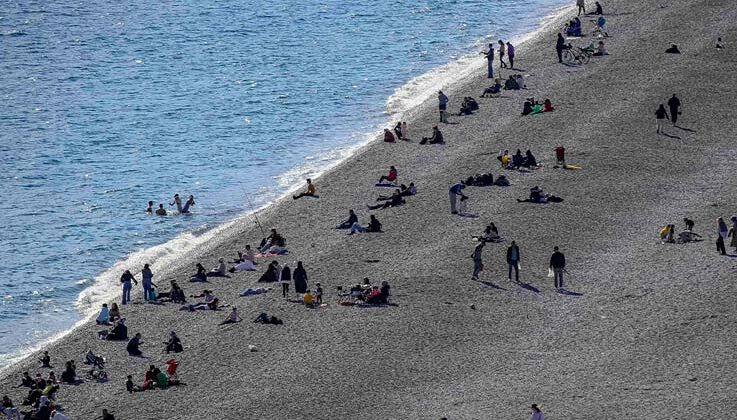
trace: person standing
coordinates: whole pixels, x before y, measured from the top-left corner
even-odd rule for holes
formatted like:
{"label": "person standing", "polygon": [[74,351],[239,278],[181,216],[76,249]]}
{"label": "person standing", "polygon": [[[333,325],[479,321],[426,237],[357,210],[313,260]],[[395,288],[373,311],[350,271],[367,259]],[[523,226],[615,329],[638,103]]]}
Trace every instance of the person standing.
{"label": "person standing", "polygon": [[576,4],[578,8],[578,16],[580,16],[582,12],[585,14],[585,0],[577,0],[576,3]]}
{"label": "person standing", "polygon": [[556,50],[559,62],[559,63],[563,63],[562,56],[563,51],[565,48],[565,38],[564,38],[562,33],[558,33],[556,45]]}
{"label": "person standing", "polygon": [[508,57],[510,69],[514,69],[514,59],[516,52],[516,51],[513,45],[509,42],[507,42],[506,45],[506,52]]}
{"label": "person standing", "polygon": [[446,110],[449,99],[442,91],[439,91],[438,94],[439,111],[440,117],[440,122],[443,123],[447,123],[447,121]]}
{"label": "person standing", "polygon": [[478,280],[479,273],[483,269],[482,256],[482,251],[485,245],[484,240],[476,246],[472,255],[471,256],[474,262],[474,268],[472,278],[472,280]]}
{"label": "person standing", "polygon": [[181,214],[182,210],[182,206],[181,199],[179,195],[180,194],[175,194],[173,198],[173,202],[172,202],[168,205],[172,206],[176,204],[177,208],[177,209]]}
{"label": "person standing", "polygon": [[726,255],[725,242],[723,241],[727,238],[728,234],[728,229],[726,224],[724,220],[720,217],[717,221],[718,225],[718,229],[717,232],[718,236],[716,241],[717,251],[721,253],[721,255]]}
{"label": "person standing", "polygon": [[125,271],[121,277],[120,281],[122,285],[122,293],[123,291],[122,300],[122,304],[125,305],[131,300],[130,295],[132,287],[132,282],[138,284],[136,280],[129,270],[125,270]]}
{"label": "person standing", "polygon": [[153,289],[156,285],[152,282],[153,274],[150,268],[149,264],[145,264],[141,272],[142,276],[142,286],[144,290],[144,300],[147,301],[151,300],[155,300],[153,296]]}
{"label": "person standing", "polygon": [[730,246],[734,247],[735,249],[736,254],[737,252],[737,216],[732,216],[731,215],[730,220],[732,222],[732,226],[729,231],[728,233],[728,237],[731,237]]}
{"label": "person standing", "polygon": [[557,165],[561,166],[565,168],[565,149],[562,145],[558,145],[554,150],[556,155],[556,159]]}
{"label": "person standing", "polygon": [[515,279],[518,283],[519,279],[519,269],[520,253],[519,248],[514,240],[508,248],[506,258],[508,265],[508,278],[511,282],[512,276],[512,271],[514,268],[515,274]]}
{"label": "person standing", "polygon": [[563,288],[563,272],[564,272],[566,263],[564,254],[560,252],[558,247],[554,246],[554,252],[550,259],[550,263],[549,268],[553,270],[554,276],[554,285],[557,290]]}
{"label": "person standing", "polygon": [[184,214],[188,214],[190,212],[189,210],[191,206],[195,204],[194,198],[193,195],[190,195],[184,206],[180,209],[180,212]]}
{"label": "person standing", "polygon": [[657,109],[655,113],[656,117],[656,121],[657,133],[659,134],[664,131],[663,130],[663,121],[668,118],[668,115],[663,104],[660,104],[659,108]]}
{"label": "person standing", "polygon": [[306,272],[301,261],[297,261],[297,266],[293,272],[293,276],[295,288],[296,293],[303,294],[307,292],[307,285],[308,277]]}
{"label": "person standing", "polygon": [[280,281],[282,285],[283,297],[285,300],[288,296],[289,286],[292,280],[291,270],[287,264],[285,264],[281,271]]}
{"label": "person standing", "polygon": [[493,79],[494,77],[493,66],[494,55],[494,51],[493,44],[489,43],[489,51],[482,54],[486,55],[485,56],[487,60],[487,78]]}
{"label": "person standing", "polygon": [[531,408],[531,416],[530,420],[544,420],[544,415],[537,405],[532,403]]}
{"label": "person standing", "polygon": [[498,41],[499,47],[499,51],[500,67],[502,68],[506,68],[508,67],[505,61],[504,62],[504,57],[506,48],[504,42],[501,40]]}
{"label": "person standing", "polygon": [[677,122],[678,117],[681,113],[680,109],[681,105],[680,101],[674,93],[673,96],[668,100],[667,104],[670,111],[670,115],[673,126],[675,126]]}
{"label": "person standing", "polygon": [[466,196],[461,192],[465,187],[462,181],[451,186],[449,190],[449,198],[450,202],[451,214],[458,214],[456,207],[457,200],[457,196],[464,197]]}

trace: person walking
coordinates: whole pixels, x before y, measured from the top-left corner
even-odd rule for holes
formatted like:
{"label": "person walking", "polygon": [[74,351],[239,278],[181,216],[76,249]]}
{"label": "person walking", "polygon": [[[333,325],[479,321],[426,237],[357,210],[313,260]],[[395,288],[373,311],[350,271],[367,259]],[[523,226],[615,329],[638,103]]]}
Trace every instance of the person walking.
{"label": "person walking", "polygon": [[499,51],[500,67],[502,68],[506,68],[508,67],[504,59],[506,47],[504,42],[501,40],[498,41],[499,47]]}
{"label": "person walking", "polygon": [[493,79],[494,77],[493,65],[494,55],[494,51],[493,44],[490,43],[488,52],[483,52],[487,60],[487,78]]}
{"label": "person walking", "polygon": [[288,293],[290,284],[292,280],[291,270],[289,266],[285,262],[285,264],[281,271],[280,281],[282,285],[283,297],[285,300],[288,296]]}
{"label": "person walking", "polygon": [[485,241],[481,241],[474,249],[474,251],[471,257],[474,262],[474,268],[472,278],[472,280],[478,280],[480,271],[482,271],[483,267],[482,258],[482,252],[485,245]]}
{"label": "person walking", "polygon": [[449,190],[449,195],[451,214],[459,214],[456,208],[457,198],[459,196],[462,198],[466,196],[461,191],[466,187],[461,181],[451,186]]}
{"label": "person walking", "polygon": [[153,296],[153,287],[156,287],[152,280],[153,276],[152,270],[150,268],[149,264],[145,264],[143,269],[141,273],[142,277],[142,285],[144,292],[144,300],[147,301],[151,300],[155,300]]}
{"label": "person walking", "polygon": [[679,98],[677,98],[676,94],[672,94],[674,95],[668,100],[667,104],[670,111],[670,115],[673,126],[675,126],[677,122],[678,117],[681,113],[680,109],[681,105]]}
{"label": "person walking", "polygon": [[442,91],[439,91],[438,94],[439,111],[440,117],[440,122],[443,123],[447,123],[448,121],[447,122],[446,110],[449,99]]}
{"label": "person walking", "polygon": [[717,251],[721,253],[721,255],[726,255],[725,242],[723,241],[727,238],[728,234],[728,229],[724,219],[720,217],[717,219],[718,227],[717,233],[718,235],[716,243]]}
{"label": "person walking", "polygon": [[536,404],[532,404],[531,407],[531,416],[530,420],[544,420],[544,415],[540,409]]}
{"label": "person walking", "polygon": [[132,282],[137,284],[136,280],[129,270],[125,270],[125,271],[121,277],[120,281],[122,285],[122,304],[125,305],[131,301],[130,295],[132,287]]}
{"label": "person walking", "polygon": [[555,246],[554,249],[554,253],[551,255],[549,268],[553,270],[554,276],[554,285],[556,289],[563,289],[563,272],[564,272],[566,263],[564,254],[559,251],[559,247]]}
{"label": "person walking", "polygon": [[580,16],[582,12],[585,14],[585,0],[577,0],[576,3],[576,4],[578,8],[578,16]]}
{"label": "person walking", "polygon": [[298,261],[295,269],[292,274],[294,280],[295,292],[299,294],[303,294],[307,292],[307,285],[308,277],[305,269],[304,269],[302,261]]}
{"label": "person walking", "polygon": [[732,226],[729,231],[728,233],[728,237],[731,237],[730,246],[735,248],[735,252],[737,253],[737,216],[731,216],[730,219],[731,223],[732,221]]}
{"label": "person walking", "polygon": [[563,51],[565,48],[565,39],[562,33],[558,33],[556,45],[556,50],[559,62],[559,63],[563,63],[562,56]]}
{"label": "person walking", "polygon": [[508,57],[510,69],[514,69],[514,59],[516,52],[516,51],[513,45],[509,42],[507,42],[506,45],[506,52]]}
{"label": "person walking", "polygon": [[660,104],[659,108],[657,109],[655,113],[656,117],[656,121],[657,133],[659,134],[664,131],[663,130],[663,121],[668,118],[668,115],[663,104]]}
{"label": "person walking", "polygon": [[511,282],[512,276],[512,271],[514,268],[515,274],[515,281],[519,282],[519,269],[520,253],[518,245],[513,240],[507,250],[506,258],[508,265],[508,278]]}

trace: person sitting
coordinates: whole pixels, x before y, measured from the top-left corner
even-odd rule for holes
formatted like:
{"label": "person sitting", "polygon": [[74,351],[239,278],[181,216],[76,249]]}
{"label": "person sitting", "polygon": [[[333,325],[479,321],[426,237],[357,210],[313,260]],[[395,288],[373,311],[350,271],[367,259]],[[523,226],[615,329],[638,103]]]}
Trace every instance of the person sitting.
{"label": "person sitting", "polygon": [[351,231],[349,235],[366,232],[371,233],[382,233],[381,229],[382,225],[374,215],[370,215],[370,221],[367,227],[364,227],[357,223],[356,223],[351,227]]}
{"label": "person sitting", "polygon": [[494,223],[490,223],[483,232],[481,236],[473,237],[476,239],[485,242],[497,242],[501,239],[497,229]]}
{"label": "person sitting", "polygon": [[521,74],[517,74],[515,77],[515,80],[517,84],[519,89],[527,89],[525,80]]}
{"label": "person sitting", "polygon": [[128,393],[140,392],[144,390],[141,387],[134,384],[132,379],[132,375],[127,375],[126,385],[126,389]]}
{"label": "person sitting", "polygon": [[316,197],[316,189],[310,178],[309,178],[307,179],[306,180],[307,184],[306,191],[297,195],[293,195],[293,199],[295,200],[306,196],[312,197]]}
{"label": "person sitting", "polygon": [[178,353],[183,351],[183,347],[180,339],[174,331],[171,331],[169,340],[163,344],[166,344],[165,351],[167,354],[171,352]]}
{"label": "person sitting", "polygon": [[39,360],[41,363],[41,367],[44,368],[53,368],[50,364],[50,356],[48,352],[49,351],[44,351],[42,356]]}
{"label": "person sitting", "polygon": [[122,341],[128,339],[127,332],[127,327],[124,322],[124,319],[119,319],[116,323],[113,328],[109,331],[102,331],[98,333],[99,338],[110,341]]}
{"label": "person sitting", "polygon": [[672,44],[671,47],[665,50],[665,53],[674,54],[680,54],[680,50],[678,48],[676,44]]}
{"label": "person sitting", "polygon": [[203,290],[202,294],[190,296],[196,298],[202,298],[203,301],[188,305],[183,306],[180,310],[187,310],[191,311],[200,310],[216,310],[218,307],[219,301],[210,290]]}
{"label": "person sitting", "polygon": [[144,343],[141,340],[141,334],[137,332],[134,337],[130,339],[127,345],[126,349],[129,355],[131,356],[142,357],[142,352],[140,349],[140,345]]}
{"label": "person sitting", "polygon": [[532,103],[529,99],[524,102],[523,107],[522,115],[524,116],[529,115],[533,113],[533,105]]}
{"label": "person sitting", "polygon": [[264,253],[268,251],[271,247],[280,243],[284,242],[284,238],[274,229],[272,227],[270,235],[262,240],[259,249],[260,252]]}
{"label": "person sitting", "polygon": [[394,136],[389,129],[385,128],[384,131],[384,142],[395,142],[395,138]]}
{"label": "person sitting", "polygon": [[479,109],[478,103],[472,98],[470,97],[464,97],[459,114],[460,115],[470,115],[475,111]]}
{"label": "person sitting", "polygon": [[661,243],[672,243],[674,242],[673,238],[674,232],[673,234],[674,226],[669,224],[660,229],[659,233],[660,237]]}
{"label": "person sitting", "polygon": [[554,106],[553,108],[552,103],[549,98],[548,100],[547,97],[543,103],[542,110],[542,112],[550,112],[554,111]]}
{"label": "person sitting", "polygon": [[163,300],[167,299],[174,303],[186,303],[185,293],[177,283],[175,279],[170,282],[171,287],[169,292],[163,292],[158,294],[158,299],[163,301]]}
{"label": "person sitting", "polygon": [[486,97],[486,95],[495,96],[499,95],[501,93],[502,87],[502,86],[499,79],[495,79],[494,84],[490,87],[486,88],[482,94],[481,97]]}
{"label": "person sitting", "polygon": [[423,137],[420,143],[420,144],[424,145],[425,144],[444,144],[444,138],[442,133],[438,128],[437,126],[433,126],[433,132],[432,137],[428,138],[427,137]]}
{"label": "person sitting", "polygon": [[367,207],[371,210],[384,209],[392,207],[396,207],[406,203],[406,202],[402,197],[399,192],[399,190],[396,190],[391,199],[382,204],[377,205],[373,206],[367,205]]}
{"label": "person sitting", "polygon": [[121,319],[121,316],[119,308],[117,304],[118,303],[113,302],[110,307],[109,314],[109,321],[112,322],[117,321],[115,320]]}
{"label": "person sitting", "polygon": [[701,235],[695,233],[690,230],[685,230],[679,233],[677,242],[680,243],[686,243],[693,242],[701,239]]}
{"label": "person sitting", "polygon": [[229,272],[233,273],[237,272],[248,271],[255,271],[256,269],[255,265],[254,265],[253,261],[245,258],[244,257],[241,261],[234,266],[229,269]]}
{"label": "person sitting", "polygon": [[63,373],[62,371],[61,378],[61,382],[69,384],[78,384],[82,382],[77,376],[74,368],[72,362],[68,361],[65,364],[65,369]]}
{"label": "person sitting", "polygon": [[276,282],[279,280],[276,265],[276,261],[272,261],[268,266],[266,270],[259,279],[258,282]]}
{"label": "person sitting", "polygon": [[536,186],[532,188],[531,187],[529,198],[524,200],[518,199],[516,200],[519,202],[543,203],[545,202],[545,197],[543,193],[543,190],[537,186]]}
{"label": "person sitting", "polygon": [[504,89],[507,90],[518,90],[521,88],[520,87],[517,82],[513,75],[510,75],[508,79],[505,82]]}
{"label": "person sitting", "polygon": [[515,154],[512,158],[512,164],[510,165],[516,169],[518,169],[523,166],[525,160],[520,149],[517,149]]}
{"label": "person sitting", "polygon": [[355,213],[353,209],[349,210],[349,215],[348,219],[344,221],[337,225],[336,224],[336,229],[350,229],[352,225],[358,221],[357,215]]}
{"label": "person sitting", "polygon": [[303,300],[303,304],[308,307],[314,307],[314,295],[313,295],[311,290],[308,290],[307,292],[303,294],[302,298]]}
{"label": "person sitting", "polygon": [[165,389],[168,387],[169,383],[168,377],[160,369],[156,368],[155,369],[153,373],[154,373],[156,379],[155,382],[155,387],[161,389]]}
{"label": "person sitting", "polygon": [[385,182],[383,181],[387,181],[387,183],[395,183],[397,179],[398,175],[396,168],[392,165],[390,168],[388,175],[382,175],[377,183],[381,184]]}
{"label": "person sitting", "polygon": [[494,181],[493,175],[489,173],[485,173],[483,174],[477,174],[474,176],[470,176],[465,182],[466,185],[478,186],[479,187],[489,186],[493,185]]}
{"label": "person sitting", "polygon": [[595,3],[595,11],[592,12],[588,12],[587,15],[604,15],[602,6],[597,0]]}
{"label": "person sitting", "polygon": [[35,385],[35,382],[28,372],[23,372],[22,381],[20,387],[29,387],[29,388],[33,385]]}
{"label": "person sitting", "polygon": [[387,281],[382,281],[381,288],[373,286],[371,291],[366,299],[366,303],[371,304],[387,304],[390,291],[390,287]]}
{"label": "person sitting", "polygon": [[108,305],[104,303],[96,319],[96,324],[101,325],[110,325],[110,315]]}
{"label": "person sitting", "polygon": [[202,264],[197,262],[196,267],[197,271],[195,275],[193,275],[190,279],[191,282],[207,282],[207,274],[206,270]]}
{"label": "person sitting", "polygon": [[223,325],[235,323],[242,321],[238,314],[237,309],[236,307],[233,307],[230,314],[228,316],[224,321],[219,324],[219,325]]}
{"label": "person sitting", "polygon": [[525,158],[524,161],[523,166],[528,168],[533,167],[538,167],[535,156],[532,154],[531,150],[528,149],[525,154]]}
{"label": "person sitting", "polygon": [[[415,195],[417,191],[414,183],[410,183],[409,187],[403,184],[401,184],[399,189],[395,190],[395,193],[399,193],[400,196],[404,197],[408,196]],[[394,196],[393,194],[388,196],[386,195],[381,195],[377,197],[376,201],[384,201],[391,200]]]}
{"label": "person sitting", "polygon": [[501,164],[502,169],[509,169],[510,167],[511,157],[508,150],[504,150],[504,151],[500,153],[497,157]]}
{"label": "person sitting", "polygon": [[207,273],[208,278],[209,277],[226,277],[227,275],[227,271],[225,263],[223,258],[219,258],[219,265],[211,270],[211,271]]}
{"label": "person sitting", "polygon": [[604,56],[609,54],[607,49],[605,46],[603,41],[599,41],[596,50],[593,54],[593,56]]}

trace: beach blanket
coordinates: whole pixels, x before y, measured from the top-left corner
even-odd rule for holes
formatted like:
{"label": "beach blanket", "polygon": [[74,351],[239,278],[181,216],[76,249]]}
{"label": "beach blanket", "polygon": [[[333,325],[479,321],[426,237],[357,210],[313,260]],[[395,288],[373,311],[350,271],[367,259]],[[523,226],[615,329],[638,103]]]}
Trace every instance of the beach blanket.
{"label": "beach blanket", "polygon": [[378,183],[374,185],[377,187],[396,187],[399,185],[392,183]]}

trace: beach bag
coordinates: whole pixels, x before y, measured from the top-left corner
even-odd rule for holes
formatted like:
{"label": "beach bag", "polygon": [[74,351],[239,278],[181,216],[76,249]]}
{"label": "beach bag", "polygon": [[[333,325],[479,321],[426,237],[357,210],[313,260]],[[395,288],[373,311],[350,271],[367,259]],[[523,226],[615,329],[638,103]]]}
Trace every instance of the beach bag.
{"label": "beach bag", "polygon": [[547,277],[551,278],[554,277],[554,273],[552,267],[549,267]]}

